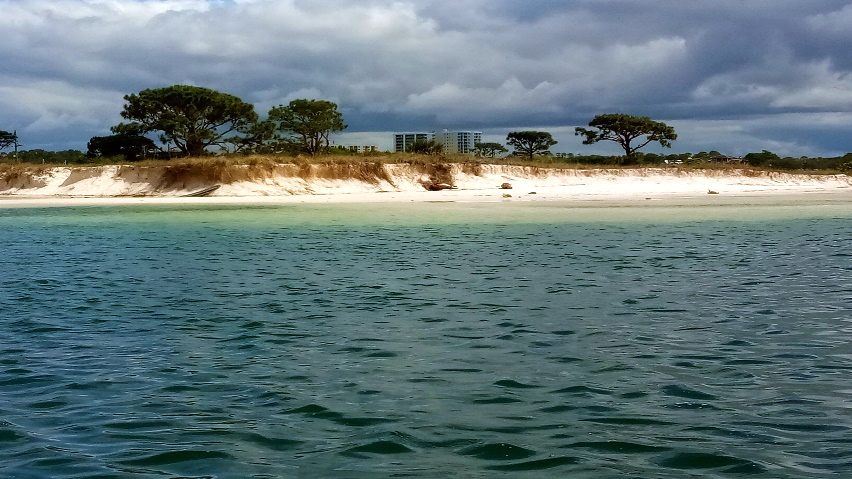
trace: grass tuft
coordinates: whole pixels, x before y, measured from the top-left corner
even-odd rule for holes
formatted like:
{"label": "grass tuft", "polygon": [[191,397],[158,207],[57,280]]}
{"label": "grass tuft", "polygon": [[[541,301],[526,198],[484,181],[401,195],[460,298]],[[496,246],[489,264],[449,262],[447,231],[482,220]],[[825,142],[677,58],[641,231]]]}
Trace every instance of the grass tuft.
{"label": "grass tuft", "polygon": [[9,187],[16,185],[24,187],[42,187],[48,184],[42,177],[54,167],[51,165],[43,165],[20,163],[0,163],[0,182],[5,183]]}

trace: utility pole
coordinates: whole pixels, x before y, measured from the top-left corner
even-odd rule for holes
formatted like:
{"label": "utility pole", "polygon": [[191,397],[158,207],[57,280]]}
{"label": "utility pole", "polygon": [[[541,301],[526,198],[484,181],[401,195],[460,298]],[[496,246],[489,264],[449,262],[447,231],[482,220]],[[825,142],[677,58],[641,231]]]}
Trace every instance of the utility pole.
{"label": "utility pole", "polygon": [[16,164],[18,161],[18,147],[17,134],[15,129],[13,132],[14,153],[14,157]]}

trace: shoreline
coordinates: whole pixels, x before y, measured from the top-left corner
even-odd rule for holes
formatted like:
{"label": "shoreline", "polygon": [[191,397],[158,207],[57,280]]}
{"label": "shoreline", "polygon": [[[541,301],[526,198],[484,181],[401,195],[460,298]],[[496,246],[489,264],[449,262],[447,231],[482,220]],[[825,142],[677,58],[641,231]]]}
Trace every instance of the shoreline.
{"label": "shoreline", "polygon": [[185,206],[220,205],[273,206],[278,205],[411,204],[447,203],[468,204],[502,204],[556,206],[579,208],[635,208],[668,206],[679,207],[792,206],[847,204],[852,207],[852,188],[828,190],[806,189],[793,190],[787,189],[742,191],[712,194],[706,192],[657,192],[624,192],[620,194],[578,192],[570,187],[545,187],[535,192],[519,193],[514,190],[465,190],[351,193],[275,196],[220,196],[198,197],[163,196],[137,197],[0,195],[0,209],[17,208],[53,208],[87,206],[133,206],[166,205]]}
{"label": "shoreline", "polygon": [[[813,175],[733,169],[727,170],[700,170],[653,168],[640,168],[628,170],[598,169],[549,169],[507,165],[480,165],[475,172],[455,164],[445,171],[441,182],[455,185],[453,189],[428,191],[425,186],[438,183],[434,174],[409,165],[386,165],[372,177],[354,175],[350,172],[313,170],[299,176],[284,169],[256,177],[215,181],[192,175],[170,183],[163,169],[124,169],[112,166],[75,168],[61,167],[44,170],[39,174],[0,181],[0,208],[171,204],[176,205],[237,205],[380,203],[428,203],[432,202],[475,203],[564,204],[580,207],[614,206],[636,206],[650,204],[720,206],[749,204],[802,203],[852,203],[852,178],[845,175]],[[220,186],[209,197],[188,197],[183,195],[214,185]]]}

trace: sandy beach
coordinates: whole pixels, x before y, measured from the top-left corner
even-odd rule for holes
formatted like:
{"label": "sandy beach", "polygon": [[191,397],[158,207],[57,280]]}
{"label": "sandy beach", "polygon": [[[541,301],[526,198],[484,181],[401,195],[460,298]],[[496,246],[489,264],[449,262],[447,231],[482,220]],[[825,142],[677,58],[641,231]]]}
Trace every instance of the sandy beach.
{"label": "sandy beach", "polygon": [[388,173],[384,179],[368,181],[350,178],[275,176],[222,184],[208,197],[188,197],[182,196],[210,185],[200,180],[189,180],[181,184],[164,186],[156,171],[149,169],[122,169],[118,166],[55,168],[43,172],[37,177],[0,181],[0,208],[127,204],[242,204],[420,202],[567,202],[589,206],[615,204],[633,205],[654,203],[706,205],[744,204],[769,204],[780,201],[817,202],[852,202],[852,178],[844,175],[805,175],[775,172],[757,172],[737,169],[701,170],[666,168],[620,169],[546,169],[504,165],[483,165],[476,171],[466,171],[458,164],[452,172],[452,189],[429,191],[424,187],[430,178],[406,165],[384,165]]}

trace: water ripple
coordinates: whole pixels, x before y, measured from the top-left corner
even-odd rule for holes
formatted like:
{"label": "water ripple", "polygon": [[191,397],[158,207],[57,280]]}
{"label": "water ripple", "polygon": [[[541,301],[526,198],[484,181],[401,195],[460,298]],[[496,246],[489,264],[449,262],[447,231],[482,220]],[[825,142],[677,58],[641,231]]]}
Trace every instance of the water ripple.
{"label": "water ripple", "polygon": [[[753,221],[573,221],[560,209],[532,208],[525,222],[475,220],[486,212],[473,205],[440,206],[441,216],[411,208],[302,205],[275,207],[157,207],[8,210],[0,218],[0,270],[0,476],[17,478],[300,477],[524,477],[621,478],[750,477],[772,479],[839,477],[852,467],[849,397],[852,268],[848,264],[849,216]],[[463,210],[465,221],[446,221]]]}

